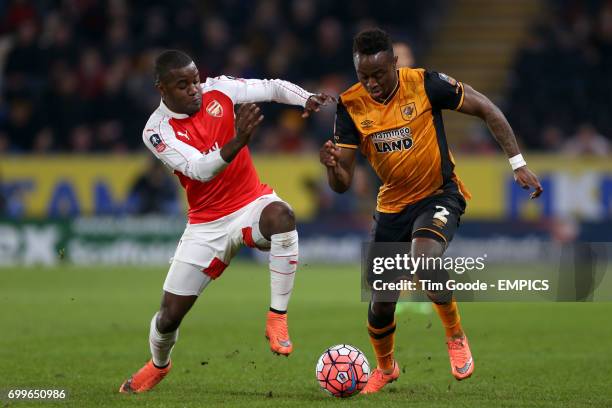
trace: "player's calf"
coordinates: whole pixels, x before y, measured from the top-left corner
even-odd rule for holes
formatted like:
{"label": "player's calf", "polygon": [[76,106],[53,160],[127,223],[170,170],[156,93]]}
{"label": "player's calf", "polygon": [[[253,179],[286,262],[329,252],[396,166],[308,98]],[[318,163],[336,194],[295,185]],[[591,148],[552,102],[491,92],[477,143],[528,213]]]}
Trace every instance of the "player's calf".
{"label": "player's calf", "polygon": [[266,337],[269,341],[271,350],[275,353],[288,356],[293,351],[293,345],[289,337],[287,322],[287,314],[288,305],[293,288],[295,275],[298,263],[298,235],[295,229],[295,218],[293,212],[289,206],[283,202],[273,202],[265,207],[260,217],[259,226],[261,235],[270,241],[270,250],[269,261],[271,296],[270,309],[268,313],[266,327]]}
{"label": "player's calf", "polygon": [[388,382],[398,378],[394,374],[397,364],[394,358],[394,351],[396,324],[394,318],[395,302],[371,302],[368,312],[368,335],[376,356],[377,368],[373,373],[381,378],[374,379],[372,385],[366,386],[371,392],[375,392]]}
{"label": "player's calf", "polygon": [[[164,291],[160,310],[157,315],[156,328],[162,333],[169,333],[177,330],[185,316],[198,298],[194,295],[184,296]],[[192,269],[192,266],[186,264],[180,263],[180,267],[186,266]]]}
{"label": "player's calf", "polygon": [[181,296],[165,291],[164,292],[160,311],[154,315],[150,323],[149,342],[152,358],[147,364],[123,383],[120,388],[120,393],[138,393],[147,391],[151,389],[163,379],[169,373],[171,366],[170,355],[178,337],[178,328],[184,316],[189,310],[197,298],[197,296]]}
{"label": "player's calf", "polygon": [[271,349],[275,353],[288,356],[293,351],[293,345],[289,337],[287,321],[287,310],[294,283],[295,274],[297,270],[298,256],[298,236],[296,230],[288,232],[282,233],[272,235],[269,263],[271,288],[271,294],[270,311],[268,312],[266,328],[266,336],[269,340]]}
{"label": "player's calf", "polygon": [[270,346],[273,352],[280,354],[287,355],[291,353],[293,346],[289,338],[287,323],[287,310],[294,283],[295,274],[297,270],[298,258],[298,236],[296,230],[288,232],[282,233],[272,235],[269,262],[271,290],[271,295],[270,310],[268,313],[266,329],[266,336],[270,341]]}
{"label": "player's calf", "polygon": [[170,361],[170,354],[178,338],[178,324],[174,330],[166,332],[163,327],[160,328],[160,313],[156,313],[151,321],[149,337],[149,343],[152,356],[152,362],[158,367],[164,367],[168,365]]}

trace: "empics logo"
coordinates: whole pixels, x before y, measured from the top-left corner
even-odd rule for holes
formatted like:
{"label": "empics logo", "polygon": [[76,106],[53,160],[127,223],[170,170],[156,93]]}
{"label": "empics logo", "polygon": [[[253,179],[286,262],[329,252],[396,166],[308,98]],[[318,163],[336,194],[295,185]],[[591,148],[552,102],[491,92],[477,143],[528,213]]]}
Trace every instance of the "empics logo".
{"label": "empics logo", "polygon": [[407,150],[411,148],[413,144],[411,129],[408,127],[404,127],[375,133],[371,135],[371,140],[375,147],[378,153],[386,153]]}

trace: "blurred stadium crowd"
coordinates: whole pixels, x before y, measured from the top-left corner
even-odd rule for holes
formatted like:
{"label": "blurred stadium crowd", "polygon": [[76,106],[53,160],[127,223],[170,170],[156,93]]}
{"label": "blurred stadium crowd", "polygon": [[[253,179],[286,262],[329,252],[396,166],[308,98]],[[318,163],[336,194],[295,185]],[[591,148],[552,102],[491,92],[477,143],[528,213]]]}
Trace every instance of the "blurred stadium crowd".
{"label": "blurred stadium crowd", "polygon": [[[199,67],[202,77],[224,75],[242,77],[287,79],[312,90],[325,89],[336,94],[354,81],[351,57],[351,37],[360,28],[382,21],[401,38],[416,43],[425,33],[426,17],[436,2],[416,3],[410,15],[387,12],[402,6],[399,0],[381,0],[376,3],[366,0],[352,1],[349,8],[339,2],[315,0],[281,0],[165,1],[84,0],[47,1],[12,0],[0,10],[2,97],[0,101],[0,151],[29,152],[68,151],[72,152],[127,151],[140,148],[142,127],[160,100],[152,79],[152,66],[155,56],[164,48],[178,48],[192,55]],[[254,147],[258,151],[298,152],[315,148],[330,135],[333,118],[333,109],[309,123],[303,123],[298,111],[268,104],[265,108],[267,119]],[[304,130],[315,137],[303,138]]]}
{"label": "blurred stadium crowd", "polygon": [[506,110],[513,126],[528,147],[551,152],[604,155],[610,153],[610,142],[612,134],[612,116],[609,111],[612,92],[612,2],[601,0],[559,0],[551,2],[554,11],[547,20],[537,25],[529,35],[523,48],[516,57]]}
{"label": "blurred stadium crowd", "polygon": [[[310,89],[337,93],[355,81],[350,54],[351,36],[365,26],[381,25],[391,32],[395,39],[411,44],[417,56],[426,53],[431,32],[447,1],[411,2],[408,13],[405,2],[397,0],[355,0],[348,8],[344,3],[319,0],[275,0],[177,1],[76,0],[54,1],[12,0],[0,4],[0,87],[0,152],[119,152],[139,149],[141,126],[160,100],[152,84],[151,65],[156,54],[164,48],[178,48],[188,51],[197,62],[203,77],[225,74],[240,77],[281,78],[290,80]],[[553,12],[535,28],[516,57],[506,101],[501,101],[521,139],[527,147],[535,150],[609,153],[612,122],[607,103],[612,92],[612,2],[601,0],[548,0]],[[307,123],[300,120],[298,111],[271,105],[265,107],[267,120],[253,148],[259,152],[298,152],[314,150],[329,136],[333,119],[333,109]]]}

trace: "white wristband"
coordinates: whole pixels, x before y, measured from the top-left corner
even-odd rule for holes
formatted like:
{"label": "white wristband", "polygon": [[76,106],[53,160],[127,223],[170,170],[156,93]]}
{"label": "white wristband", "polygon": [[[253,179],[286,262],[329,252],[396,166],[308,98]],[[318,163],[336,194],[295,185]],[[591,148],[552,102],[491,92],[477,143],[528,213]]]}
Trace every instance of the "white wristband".
{"label": "white wristband", "polygon": [[521,167],[526,166],[526,162],[523,157],[521,153],[510,158],[509,157],[509,161],[513,171]]}

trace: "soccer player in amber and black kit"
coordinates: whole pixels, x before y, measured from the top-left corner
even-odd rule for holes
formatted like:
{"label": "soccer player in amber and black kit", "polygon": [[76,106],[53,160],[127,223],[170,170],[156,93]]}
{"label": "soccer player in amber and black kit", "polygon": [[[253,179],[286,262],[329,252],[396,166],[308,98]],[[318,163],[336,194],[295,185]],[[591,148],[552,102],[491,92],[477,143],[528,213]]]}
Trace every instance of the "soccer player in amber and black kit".
{"label": "soccer player in amber and black kit", "polygon": [[[514,134],[502,112],[487,98],[470,87],[444,74],[420,69],[398,68],[389,36],[379,28],[360,32],[353,42],[353,59],[359,82],[342,94],[338,103],[333,143],[328,140],[320,150],[320,160],[326,166],[329,184],[339,194],[350,188],[357,149],[362,152],[383,182],[378,195],[373,232],[373,242],[409,242],[411,254],[433,258],[442,256],[455,232],[470,196],[460,179],[454,173],[454,160],[448,148],[441,116],[441,109],[451,109],[483,119],[510,160],[516,182],[525,189],[534,188],[532,199],[540,196],[542,188],[537,178],[528,168],[519,151]],[[399,377],[399,367],[393,356],[396,324],[394,317],[396,302],[377,301],[377,293],[373,290],[368,315],[368,330],[378,363],[362,393],[375,393]],[[434,304],[445,329],[452,374],[458,381],[467,378],[473,373],[474,363],[452,291],[426,292]],[[417,278],[445,283],[449,278],[448,271],[416,270]]]}
{"label": "soccer player in amber and black kit", "polygon": [[[188,224],[175,252],[165,283],[160,310],[154,315],[150,325],[149,341],[152,358],[145,366],[121,385],[120,392],[128,393],[148,391],[163,379],[171,368],[170,353],[178,337],[178,328],[183,318],[207,285],[222,274],[239,248],[244,245],[270,252],[271,306],[267,315],[266,336],[274,353],[288,356],[293,348],[288,332],[286,313],[298,261],[298,237],[293,213],[289,205],[279,198],[270,187],[260,182],[247,147],[254,130],[263,119],[258,107],[251,102],[272,101],[305,107],[303,118],[335,99],[323,94],[312,94],[291,83],[280,80],[237,79],[228,77],[209,78],[205,83],[200,83],[199,72],[191,58],[180,51],[171,50],[160,54],[155,63],[155,84],[161,95],[161,103],[149,119],[143,132],[143,140],[148,149],[177,175],[186,192],[189,205]],[[234,104],[242,104],[235,115]]]}

